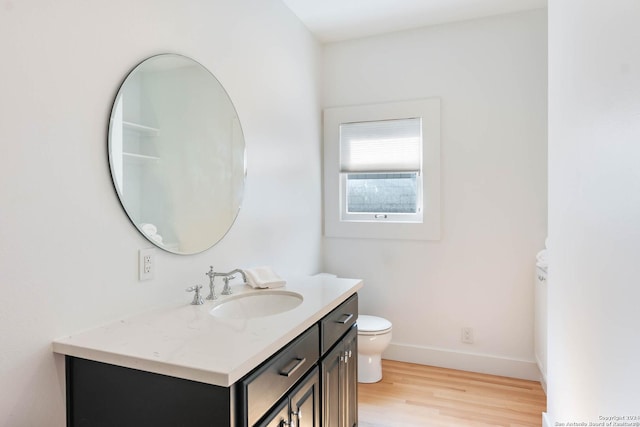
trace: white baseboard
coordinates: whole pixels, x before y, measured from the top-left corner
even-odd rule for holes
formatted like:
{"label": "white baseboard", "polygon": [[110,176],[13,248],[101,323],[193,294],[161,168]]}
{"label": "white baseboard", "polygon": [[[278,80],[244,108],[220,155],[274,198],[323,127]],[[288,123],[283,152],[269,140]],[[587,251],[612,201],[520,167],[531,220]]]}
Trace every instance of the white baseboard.
{"label": "white baseboard", "polygon": [[383,354],[383,358],[393,360],[462,370],[536,381],[540,381],[541,377],[540,371],[535,361],[522,360],[499,357],[490,355],[459,352],[422,346],[396,343],[391,343]]}
{"label": "white baseboard", "polygon": [[549,419],[547,412],[543,412],[542,415],[542,427],[551,427],[552,425],[551,421]]}
{"label": "white baseboard", "polygon": [[536,361],[538,368],[540,372],[540,382],[542,387],[545,394],[546,396],[547,392],[547,380],[545,371],[542,368],[542,364],[537,355],[536,356]]}

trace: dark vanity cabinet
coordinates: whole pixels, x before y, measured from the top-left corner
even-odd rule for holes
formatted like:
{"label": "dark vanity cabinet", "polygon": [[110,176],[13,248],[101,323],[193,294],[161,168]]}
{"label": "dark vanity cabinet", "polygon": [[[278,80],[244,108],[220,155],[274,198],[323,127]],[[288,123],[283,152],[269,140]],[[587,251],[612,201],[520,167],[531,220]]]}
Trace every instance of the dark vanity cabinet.
{"label": "dark vanity cabinet", "polygon": [[233,426],[233,388],[217,386],[139,370],[74,357],[66,356],[67,414],[67,427],[108,427],[175,426],[194,427]]}
{"label": "dark vanity cabinet", "polygon": [[321,364],[323,391],[323,427],[353,427],[357,425],[357,331],[355,325],[340,342],[322,360]]}
{"label": "dark vanity cabinet", "polygon": [[[239,397],[238,401],[240,409],[239,426],[242,427],[278,425],[276,419],[286,419],[288,423],[290,417],[280,414],[280,408],[291,407],[290,415],[294,410],[300,397],[293,395],[299,392],[298,388],[309,389],[309,397],[312,411],[307,416],[311,419],[319,419],[319,380],[316,366],[319,359],[319,328],[316,324],[293,341],[277,354],[240,381],[238,385]],[[295,385],[311,370],[310,374],[303,379],[298,387],[294,389]],[[310,426],[319,427],[318,421]],[[267,420],[261,420],[267,413]],[[273,413],[270,408],[275,408]],[[293,424],[281,424],[284,426]]]}
{"label": "dark vanity cabinet", "polygon": [[260,422],[255,426],[260,427],[282,427],[286,426],[297,427],[320,427],[320,382],[319,371],[316,366],[295,389]]}
{"label": "dark vanity cabinet", "polygon": [[321,323],[324,332],[323,349],[323,356],[320,362],[322,390],[322,427],[352,427],[357,426],[357,327],[355,323],[357,316],[357,296],[354,295],[325,318]]}
{"label": "dark vanity cabinet", "polygon": [[229,388],[68,356],[66,360],[67,390],[67,426],[119,426],[250,427],[353,427],[357,425],[357,337],[356,324],[358,305],[356,293],[263,363]]}
{"label": "dark vanity cabinet", "polygon": [[[304,351],[295,353],[283,351],[279,370],[264,367],[256,371],[241,382],[240,391],[252,388],[260,391],[253,394],[260,397],[260,404],[252,404],[252,398],[246,399],[249,414],[246,418],[248,423],[241,426],[278,427],[357,427],[357,338],[358,296],[354,294],[322,319],[318,324],[319,339],[308,332],[289,345],[294,348],[301,347],[306,342],[308,346],[306,360]],[[288,397],[275,406],[258,424],[252,424],[258,414],[264,413],[264,406],[269,407],[274,401],[273,396],[278,395],[281,388],[279,384],[285,381],[282,377],[282,373],[293,369],[306,372],[303,368],[296,368],[311,357],[311,342],[315,339],[317,367],[313,369]],[[262,382],[263,386],[253,387],[254,381]],[[275,374],[279,371],[279,379]]]}

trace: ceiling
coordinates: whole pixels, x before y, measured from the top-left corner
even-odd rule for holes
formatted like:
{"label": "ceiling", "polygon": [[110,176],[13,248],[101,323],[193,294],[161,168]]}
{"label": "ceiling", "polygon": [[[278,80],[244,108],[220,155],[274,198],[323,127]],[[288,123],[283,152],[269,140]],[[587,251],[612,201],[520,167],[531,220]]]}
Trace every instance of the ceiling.
{"label": "ceiling", "polygon": [[546,7],[548,0],[282,0],[321,42],[331,42],[357,38],[439,24]]}

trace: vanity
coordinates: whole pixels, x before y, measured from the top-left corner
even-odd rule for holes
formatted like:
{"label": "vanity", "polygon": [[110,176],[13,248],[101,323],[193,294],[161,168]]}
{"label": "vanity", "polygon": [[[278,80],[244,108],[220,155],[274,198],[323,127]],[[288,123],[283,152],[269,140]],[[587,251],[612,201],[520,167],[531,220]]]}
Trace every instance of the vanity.
{"label": "vanity", "polygon": [[[65,356],[67,426],[304,427],[353,427],[357,425],[357,344],[358,290],[363,286],[360,280],[319,275],[287,281],[285,288],[258,290],[244,284],[232,286],[232,293],[202,303],[198,286],[187,288],[196,292],[193,305],[186,300],[176,305],[146,312],[53,341],[53,351]],[[126,215],[138,232],[159,249],[185,257],[206,251],[223,238],[234,223],[242,203],[246,173],[245,141],[235,107],[222,85],[202,64],[179,54],[161,54],[143,60],[126,76],[115,98],[109,124],[108,144],[109,162],[115,191]],[[153,278],[151,256],[139,251],[139,281]],[[216,275],[224,276],[226,285],[234,272],[219,274],[210,269],[211,286]]]}
{"label": "vanity", "polygon": [[280,290],[255,290],[245,285],[233,286],[233,295],[200,305],[183,304],[155,310],[56,340],[53,345],[53,351],[66,356],[67,424],[71,426],[227,426],[232,427],[269,426],[323,426],[352,427],[357,425],[357,339],[358,291],[362,286],[362,281],[319,275],[289,282],[282,291],[303,296],[300,305],[281,313],[256,317],[236,315],[214,315],[216,307],[227,298],[236,298]]}

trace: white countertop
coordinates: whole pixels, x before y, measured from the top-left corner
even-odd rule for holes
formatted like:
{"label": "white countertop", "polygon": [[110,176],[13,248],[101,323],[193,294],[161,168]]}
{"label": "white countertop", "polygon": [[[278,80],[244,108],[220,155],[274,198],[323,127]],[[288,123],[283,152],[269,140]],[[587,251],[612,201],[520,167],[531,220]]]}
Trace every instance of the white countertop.
{"label": "white countertop", "polygon": [[[53,342],[53,351],[61,354],[222,386],[230,386],[327,314],[363,286],[361,280],[339,278],[319,275],[290,282],[282,289],[300,293],[304,298],[302,303],[290,311],[270,316],[238,320],[216,318],[208,313],[214,304],[224,300],[224,295],[215,301],[205,301],[204,305],[190,305],[187,297],[182,304],[155,310],[123,319],[94,329],[58,339]],[[232,286],[234,294],[246,292],[261,292],[246,285]]]}

